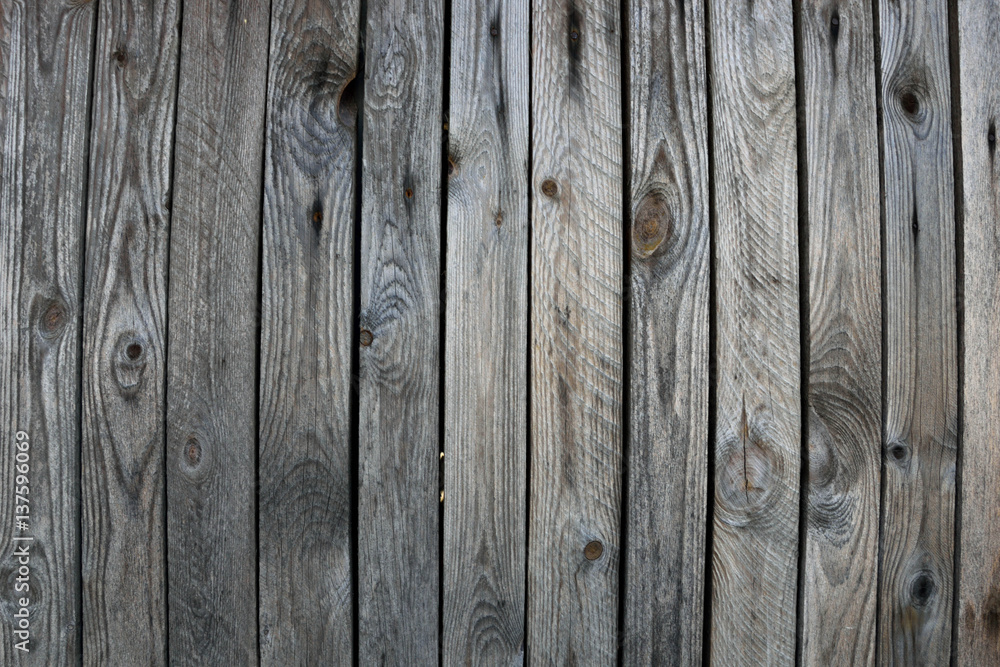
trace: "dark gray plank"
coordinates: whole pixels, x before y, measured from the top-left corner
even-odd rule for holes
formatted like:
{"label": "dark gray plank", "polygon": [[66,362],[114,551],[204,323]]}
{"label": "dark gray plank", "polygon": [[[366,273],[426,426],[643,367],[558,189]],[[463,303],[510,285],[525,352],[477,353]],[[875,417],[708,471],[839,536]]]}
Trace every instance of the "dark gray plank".
{"label": "dark gray plank", "polygon": [[441,0],[401,0],[395,3],[367,3],[363,135],[361,258],[358,534],[359,664],[436,664],[439,652],[439,424],[440,210],[442,121],[443,7]]}
{"label": "dark gray plank", "polygon": [[532,149],[531,382],[531,465],[528,573],[528,653],[536,664],[612,664],[617,656],[618,572],[621,555],[620,522],[622,419],[622,287],[623,262],[621,62],[620,11],[614,0],[534,0],[532,7]]}
{"label": "dark gray plank", "polygon": [[710,268],[705,19],[702,3],[630,1],[628,14],[629,94],[631,165],[631,332],[632,368],[627,521],[624,664],[701,665],[704,600],[709,374],[709,274]]}
{"label": "dark gray plank", "polygon": [[955,477],[957,442],[957,354],[954,205],[949,61],[948,3],[944,0],[912,3],[879,2],[880,14],[884,154],[885,266],[884,325],[886,380],[883,442],[885,449],[880,606],[881,644],[878,648],[882,664],[947,664],[950,658],[953,578]]}
{"label": "dark gray plank", "polygon": [[802,3],[799,26],[802,84],[805,119],[806,193],[808,229],[808,448],[808,488],[800,636],[803,664],[873,665],[875,648],[881,449],[881,280],[878,139],[875,105],[875,79],[871,4],[866,0],[849,0],[835,4],[820,0]]}
{"label": "dark gray plank", "polygon": [[528,21],[529,0],[492,0],[480,3],[453,3],[450,75],[447,288],[445,383],[444,579],[442,656],[444,665],[509,665],[523,662],[524,641],[527,439],[527,281],[528,209],[527,204],[529,36]]}
{"label": "dark gray plank", "polygon": [[1000,406],[995,398],[1000,394],[1000,243],[996,227],[1000,216],[1000,170],[996,148],[1000,99],[996,87],[996,74],[1000,69],[1000,1],[980,0],[958,4],[958,39],[960,51],[961,156],[963,191],[964,265],[964,323],[963,462],[961,476],[961,524],[956,665],[978,666],[1000,664],[1000,476]]}
{"label": "dark gray plank", "polygon": [[257,272],[269,4],[266,0],[241,0],[231,3],[185,0],[178,86],[169,272],[167,402],[167,545],[169,585],[169,652],[171,664],[250,665],[257,664],[257,553],[255,500],[256,412]]}
{"label": "dark gray plank", "polygon": [[[0,473],[4,491],[0,497],[0,578],[5,582],[0,599],[0,665],[75,665],[80,654],[79,615],[79,399],[82,284],[81,259],[84,217],[88,105],[95,6],[48,2],[3,3],[0,9],[0,156],[0,266],[4,266],[0,292],[0,425],[3,437]],[[17,634],[21,598],[28,599],[29,637]],[[31,578],[20,581],[21,551],[27,546]],[[15,516],[27,516],[27,530],[15,529]],[[15,442],[24,443],[25,451],[15,450]]]}
{"label": "dark gray plank", "polygon": [[350,413],[352,335],[354,331],[353,262],[357,109],[352,84],[356,75],[360,18],[358,1],[310,2],[303,0],[274,0],[272,10],[271,51],[264,190],[260,413],[260,608],[259,612],[261,659],[263,664],[350,664],[352,653],[351,500],[352,487]]}
{"label": "dark gray plank", "polygon": [[795,657],[799,489],[801,458],[801,438],[795,87],[791,3],[787,0],[762,0],[737,4],[713,0],[709,11],[716,229],[715,245],[716,383],[715,483],[711,645],[711,659],[716,665],[792,665]]}
{"label": "dark gray plank", "polygon": [[123,664],[159,665],[165,663],[166,633],[164,495],[165,337],[167,252],[178,39],[179,8],[177,0],[105,0],[100,6],[96,44],[91,126],[83,346],[82,484],[83,662],[88,665]]}

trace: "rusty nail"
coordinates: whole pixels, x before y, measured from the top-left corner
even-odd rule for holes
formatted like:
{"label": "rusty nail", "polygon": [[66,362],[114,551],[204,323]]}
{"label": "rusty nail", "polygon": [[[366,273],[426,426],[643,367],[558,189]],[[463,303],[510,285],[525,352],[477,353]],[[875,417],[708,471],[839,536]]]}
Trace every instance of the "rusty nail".
{"label": "rusty nail", "polygon": [[590,542],[585,546],[584,553],[585,557],[589,560],[595,560],[601,557],[603,550],[603,546],[601,542],[596,540]]}

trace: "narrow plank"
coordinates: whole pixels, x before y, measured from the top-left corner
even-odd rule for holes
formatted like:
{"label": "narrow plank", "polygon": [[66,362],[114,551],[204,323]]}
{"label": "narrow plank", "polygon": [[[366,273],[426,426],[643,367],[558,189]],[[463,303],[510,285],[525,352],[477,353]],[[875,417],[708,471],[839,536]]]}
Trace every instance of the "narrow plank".
{"label": "narrow plank", "polygon": [[799,25],[805,132],[808,263],[808,472],[801,628],[802,661],[806,664],[874,664],[875,652],[881,451],[881,278],[879,186],[873,50],[872,7],[868,0],[849,0],[835,4],[814,0],[802,4]]}
{"label": "narrow plank", "polygon": [[[5,3],[0,10],[0,81],[4,85],[0,129],[3,153],[0,181],[0,265],[5,267],[0,299],[0,319],[4,324],[0,342],[0,422],[4,438],[0,474],[5,491],[0,498],[0,548],[4,585],[0,621],[0,665],[75,665],[80,652],[79,615],[79,514],[80,360],[79,355],[82,291],[81,258],[84,220],[88,103],[96,10],[93,4],[39,3]],[[17,634],[21,598],[29,599],[30,627],[24,653],[14,647],[26,638]],[[30,581],[14,581],[21,559],[14,551],[27,546],[30,554]],[[12,531],[16,515],[28,514],[27,531]],[[11,541],[13,534],[33,537],[31,544]],[[23,442],[28,451],[17,452],[15,442]],[[26,484],[20,477],[27,462]],[[15,490],[25,499],[15,502]]]}
{"label": "narrow plank", "polygon": [[716,289],[716,403],[714,528],[711,639],[711,661],[718,665],[791,664],[795,657],[799,487],[801,459],[800,352],[799,335],[795,84],[791,3],[786,0],[761,0],[737,5],[713,0],[709,10],[713,117],[713,153],[716,219],[715,281]]}
{"label": "narrow plank", "polygon": [[443,5],[441,0],[399,0],[367,4],[363,129],[359,391],[358,588],[359,664],[436,664],[439,658],[439,496],[441,485],[439,465],[439,408],[440,218],[443,52]]}
{"label": "narrow plank", "polygon": [[945,664],[950,660],[953,576],[955,477],[957,442],[957,353],[954,207],[947,1],[930,0],[916,3],[880,2],[884,197],[885,331],[884,464],[880,601],[881,644],[878,648],[882,664]]}
{"label": "narrow plank", "polygon": [[631,1],[628,13],[629,95],[631,166],[631,330],[628,334],[632,351],[627,522],[624,664],[701,665],[704,600],[709,374],[709,273],[710,269],[705,22],[703,3]]}
{"label": "narrow plank", "polygon": [[351,553],[351,425],[350,412],[352,340],[355,325],[353,290],[357,113],[353,83],[358,69],[359,1],[311,2],[304,0],[273,0],[264,189],[259,471],[260,604],[259,615],[262,664],[351,664],[353,635]]}
{"label": "narrow plank", "polygon": [[243,0],[231,3],[186,0],[184,4],[178,93],[170,247],[166,446],[169,649],[171,664],[257,664],[256,413],[257,273],[269,7],[267,0]]}
{"label": "narrow plank", "polygon": [[443,665],[521,664],[524,648],[527,438],[527,313],[529,47],[528,0],[492,0],[482,3],[453,3],[449,108],[449,168],[447,222],[445,404],[444,596],[442,649]]}
{"label": "narrow plank", "polygon": [[154,665],[165,664],[166,634],[164,495],[165,337],[167,251],[179,12],[177,0],[110,0],[101,3],[97,27],[91,129],[84,310],[83,314],[82,483],[83,664],[105,665],[109,663]]}
{"label": "narrow plank", "polygon": [[959,76],[960,86],[964,248],[964,323],[963,462],[961,476],[961,525],[956,665],[1000,664],[1000,476],[1000,430],[1000,407],[995,399],[1000,393],[1000,269],[1000,240],[995,232],[1000,213],[1000,167],[997,162],[996,135],[1000,103],[994,77],[1000,66],[1000,1],[959,2],[958,7]]}
{"label": "narrow plank", "polygon": [[531,659],[540,664],[612,664],[617,658],[618,571],[621,556],[620,523],[622,416],[622,279],[623,273],[622,150],[620,10],[613,0],[534,0],[532,28],[532,173],[531,356],[531,467],[528,574],[528,648]]}

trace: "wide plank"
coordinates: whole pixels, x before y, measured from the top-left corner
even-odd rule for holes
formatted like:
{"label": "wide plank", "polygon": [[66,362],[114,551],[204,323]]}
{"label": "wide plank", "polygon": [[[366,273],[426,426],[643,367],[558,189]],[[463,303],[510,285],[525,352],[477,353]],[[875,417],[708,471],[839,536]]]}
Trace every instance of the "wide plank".
{"label": "wide plank", "polygon": [[171,200],[171,170],[178,49],[179,5],[177,0],[108,0],[101,3],[97,28],[92,106],[83,336],[82,423],[82,507],[83,665],[126,664],[158,665],[166,663],[164,452],[167,251]]}
{"label": "wide plank", "polygon": [[357,112],[356,101],[360,12],[357,0],[330,2],[273,0],[272,7],[264,193],[259,435],[260,644],[262,664],[351,664],[353,640],[351,506],[352,489],[351,394],[352,339],[356,325],[353,294]]}
{"label": "wide plank", "polygon": [[808,471],[800,618],[802,662],[806,664],[872,665],[875,657],[881,450],[881,277],[878,143],[873,52],[872,6],[868,0],[848,0],[834,4],[819,0],[802,3],[799,25],[805,142],[805,187],[807,262],[807,324],[806,414]]}
{"label": "wide plank", "polygon": [[956,262],[949,57],[948,4],[945,0],[928,0],[914,3],[880,2],[884,211],[884,339],[885,369],[883,442],[885,450],[882,516],[880,602],[881,643],[878,648],[881,664],[947,664],[951,656],[955,482],[958,416],[957,389]]}
{"label": "wide plank", "polygon": [[629,61],[628,94],[630,162],[629,187],[631,206],[629,218],[631,264],[630,341],[630,438],[626,446],[628,475],[623,664],[698,665],[702,664],[708,459],[710,232],[707,137],[708,131],[704,4],[675,1],[630,0],[628,7],[627,50]]}
{"label": "wide plank", "polygon": [[791,3],[787,0],[761,0],[736,4],[715,0],[709,4],[715,223],[715,434],[715,476],[710,657],[714,665],[791,665],[795,657],[801,421],[797,203],[796,102]]}
{"label": "wide plank", "polygon": [[491,0],[480,3],[452,3],[451,23],[448,185],[445,346],[445,452],[442,663],[446,665],[511,665],[523,662],[526,536],[527,413],[528,144],[529,0]]}

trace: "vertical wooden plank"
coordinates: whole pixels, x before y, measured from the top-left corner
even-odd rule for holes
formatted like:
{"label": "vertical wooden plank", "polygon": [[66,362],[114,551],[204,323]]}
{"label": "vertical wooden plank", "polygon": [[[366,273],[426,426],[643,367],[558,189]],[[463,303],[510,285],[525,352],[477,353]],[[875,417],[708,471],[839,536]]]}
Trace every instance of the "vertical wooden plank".
{"label": "vertical wooden plank", "polygon": [[439,410],[440,217],[443,50],[442,0],[395,0],[368,4],[363,129],[360,349],[358,536],[359,664],[436,664],[439,654],[438,620],[439,606]]}
{"label": "vertical wooden plank", "polygon": [[631,332],[632,366],[627,519],[624,664],[701,665],[704,592],[708,423],[709,287],[710,260],[705,23],[703,3],[631,1],[629,5],[628,50],[631,169]]}
{"label": "vertical wooden plank", "polygon": [[795,84],[791,4],[786,0],[763,0],[735,5],[717,0],[710,4],[710,46],[713,111],[713,153],[716,218],[716,387],[715,480],[711,654],[714,665],[791,664],[795,656],[799,489],[801,459],[800,367],[798,277]]}
{"label": "vertical wooden plank", "polygon": [[523,661],[525,585],[527,434],[527,188],[529,88],[528,0],[492,0],[481,3],[453,3],[452,25],[449,125],[448,237],[445,384],[445,444],[443,664],[516,664]]}
{"label": "vertical wooden plank", "polygon": [[531,302],[531,399],[532,447],[530,505],[528,628],[530,657],[541,664],[612,664],[617,658],[618,567],[620,559],[620,511],[622,408],[622,151],[620,11],[614,0],[534,0],[532,33],[533,203]]}
{"label": "vertical wooden plank", "polygon": [[872,7],[867,0],[849,0],[835,4],[817,0],[802,4],[799,27],[805,132],[808,263],[808,490],[802,600],[802,663],[863,665],[874,664],[881,457],[881,286],[879,190]]}
{"label": "vertical wooden plank", "polygon": [[882,570],[880,590],[881,642],[879,649],[882,664],[946,664],[950,657],[953,577],[955,474],[957,442],[957,364],[954,206],[947,3],[943,0],[926,0],[910,3],[880,2],[885,202],[885,334],[884,497],[882,511]]}
{"label": "vertical wooden plank", "polygon": [[83,329],[82,482],[83,664],[164,664],[166,640],[164,498],[164,414],[166,257],[170,211],[170,184],[178,45],[178,5],[176,0],[109,0],[100,4],[95,53]]}
{"label": "vertical wooden plank", "polygon": [[[79,401],[82,276],[80,268],[84,219],[87,130],[95,6],[52,2],[4,3],[0,10],[0,57],[2,166],[0,170],[0,263],[5,269],[0,295],[0,421],[3,437],[0,474],[5,492],[0,497],[0,577],[4,582],[0,619],[0,664],[53,665],[76,664],[80,651],[79,620]],[[30,636],[17,635],[21,597],[28,600]],[[30,579],[24,580],[18,572],[25,549],[30,559]],[[27,515],[27,528],[18,531],[14,517]],[[27,451],[14,449],[19,441]]]}
{"label": "vertical wooden plank", "polygon": [[243,0],[231,3],[185,0],[178,91],[170,247],[169,316],[167,387],[167,509],[169,596],[169,650],[172,664],[257,664],[257,553],[255,501],[256,463],[256,416],[257,270],[260,221],[262,147],[269,8],[267,0]]}
{"label": "vertical wooden plank", "polygon": [[1000,214],[1000,168],[996,152],[1000,96],[996,91],[995,76],[1000,67],[1000,4],[995,0],[963,1],[958,3],[958,32],[960,55],[961,156],[963,192],[964,264],[964,359],[962,496],[957,643],[957,665],[1000,664],[1000,451],[996,445],[1000,440],[1000,405],[996,402],[1000,389],[1000,244],[996,229]]}
{"label": "vertical wooden plank", "polygon": [[352,489],[350,412],[352,337],[354,331],[353,264],[357,109],[354,96],[361,14],[357,0],[331,2],[273,1],[265,161],[259,450],[260,626],[261,663],[350,664],[352,656],[351,494]]}

